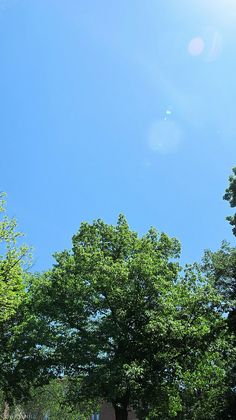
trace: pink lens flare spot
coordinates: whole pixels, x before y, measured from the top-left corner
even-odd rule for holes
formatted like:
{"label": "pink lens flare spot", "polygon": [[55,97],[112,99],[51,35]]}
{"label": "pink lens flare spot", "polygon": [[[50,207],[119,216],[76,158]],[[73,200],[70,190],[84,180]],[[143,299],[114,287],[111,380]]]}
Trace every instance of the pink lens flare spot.
{"label": "pink lens flare spot", "polygon": [[194,56],[198,56],[202,54],[204,50],[205,46],[204,40],[200,37],[194,37],[190,42],[188,46],[188,51],[190,55]]}

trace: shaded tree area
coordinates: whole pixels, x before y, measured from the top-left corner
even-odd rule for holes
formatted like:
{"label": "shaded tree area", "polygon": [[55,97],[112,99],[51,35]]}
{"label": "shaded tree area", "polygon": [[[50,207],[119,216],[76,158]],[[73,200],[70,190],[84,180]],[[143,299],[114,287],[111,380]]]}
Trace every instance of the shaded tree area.
{"label": "shaded tree area", "polygon": [[32,420],[43,420],[46,418],[54,420],[61,418],[67,420],[78,420],[78,418],[82,420],[87,420],[96,407],[93,402],[89,401],[84,402],[79,408],[76,404],[72,406],[65,398],[68,385],[66,378],[62,379],[56,379],[52,380],[46,385],[31,388],[28,395],[27,401],[16,402],[15,404],[8,407],[8,419],[21,420],[25,419]]}

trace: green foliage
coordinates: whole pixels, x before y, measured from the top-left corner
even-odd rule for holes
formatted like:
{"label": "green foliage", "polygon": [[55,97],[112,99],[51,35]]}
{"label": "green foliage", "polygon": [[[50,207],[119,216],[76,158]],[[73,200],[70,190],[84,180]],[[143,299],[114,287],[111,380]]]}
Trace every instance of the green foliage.
{"label": "green foliage", "polygon": [[9,219],[5,214],[5,205],[4,194],[0,194],[0,214],[2,214],[2,218],[0,221],[0,242],[2,253],[0,256],[0,323],[5,321],[9,318],[14,315],[24,296],[23,273],[22,263],[25,263],[26,257],[29,249],[25,246],[17,247],[17,240],[22,234],[16,231],[17,224],[15,219]]}
{"label": "green foliage", "polygon": [[213,284],[222,297],[221,300],[222,307],[226,313],[233,309],[236,305],[236,248],[232,247],[225,241],[223,241],[221,247],[218,251],[214,252],[207,250],[204,255],[203,262],[203,271]]}
{"label": "green foliage", "polygon": [[[206,251],[203,260],[203,270],[221,296],[221,307],[230,332],[233,334],[234,349],[236,349],[236,272],[236,248],[230,246],[227,242],[223,242],[221,248],[217,252]],[[236,415],[236,373],[235,356],[233,353],[228,363],[227,376],[226,380],[227,382],[228,388],[225,392],[225,399],[227,402],[225,413],[223,418],[230,418],[234,419]]]}
{"label": "green foliage", "polygon": [[17,415],[21,414],[21,418],[42,420],[47,417],[51,420],[55,420],[59,417],[65,420],[77,420],[78,418],[82,420],[87,420],[90,416],[92,412],[92,407],[90,407],[88,402],[82,407],[70,406],[65,398],[67,390],[68,382],[66,378],[58,379],[51,380],[49,384],[36,388],[32,388],[27,403],[11,407],[10,412],[10,418],[14,419],[18,418]]}
{"label": "green foliage", "polygon": [[[191,396],[188,400],[191,407],[195,404],[193,394],[195,389],[209,397],[209,393],[215,396],[210,405],[220,408],[218,398],[222,394],[225,371],[219,355],[219,340],[223,351],[226,345],[224,338],[225,325],[220,308],[220,298],[210,282],[205,281],[198,266],[188,266],[181,278],[179,264],[173,259],[179,256],[180,246],[177,240],[169,238],[166,234],[159,234],[152,228],[142,237],[131,231],[124,217],[120,216],[116,226],[107,225],[101,220],[96,220],[93,224],[83,223],[74,237],[72,251],[64,251],[55,255],[56,263],[51,271],[32,281],[30,288],[32,306],[39,319],[44,321],[44,327],[49,339],[37,343],[45,357],[53,360],[53,371],[71,377],[71,397],[77,403],[87,398],[109,400],[116,409],[126,410],[128,404],[132,404],[140,414],[140,418],[171,418],[180,415],[187,403],[187,394]],[[204,370],[208,375],[201,375]]]}
{"label": "green foliage", "polygon": [[23,235],[16,230],[17,224],[15,219],[11,219],[5,215],[5,195],[0,193],[0,212],[2,216],[0,223],[0,248],[1,252],[0,259],[0,388],[5,398],[13,395],[14,391],[18,392],[20,388],[18,380],[20,381],[21,374],[16,375],[17,359],[17,352],[14,346],[14,341],[19,322],[19,317],[22,317],[22,306],[26,298],[25,281],[25,268],[29,261],[28,247],[24,246],[18,246],[18,239]]}
{"label": "green foliage", "polygon": [[[236,167],[232,169],[233,173],[229,178],[229,186],[226,190],[224,197],[225,200],[229,201],[231,207],[236,207]],[[233,227],[233,229],[232,230],[234,235],[236,236],[236,212],[234,215],[230,216],[227,217],[227,219]]]}
{"label": "green foliage", "polygon": [[[43,274],[27,275],[28,247],[18,245],[22,234],[18,232],[16,220],[5,216],[5,194],[0,195],[0,413],[7,412],[9,402],[9,419],[32,418],[43,419],[46,414],[53,420],[59,416],[68,420],[80,418],[85,420],[105,401],[111,402],[115,408],[117,419],[126,419],[128,405],[133,405],[140,420],[172,419],[187,420],[213,420],[234,419],[236,415],[236,353],[236,250],[224,241],[218,252],[206,251],[201,266],[197,264],[189,265],[182,269],[179,265],[180,243],[176,240],[151,228],[146,235],[139,237],[136,232],[131,231],[124,216],[120,215],[116,226],[107,225],[100,219],[91,224],[82,223],[78,232],[72,239],[72,250],[55,253],[55,264],[51,270]],[[224,197],[232,207],[236,207],[236,168],[233,169]],[[236,237],[236,214],[228,218]]]}

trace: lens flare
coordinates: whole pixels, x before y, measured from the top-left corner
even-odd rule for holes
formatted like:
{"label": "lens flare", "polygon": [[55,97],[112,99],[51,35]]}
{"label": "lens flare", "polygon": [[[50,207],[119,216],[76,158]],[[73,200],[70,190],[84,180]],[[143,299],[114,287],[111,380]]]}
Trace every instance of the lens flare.
{"label": "lens flare", "polygon": [[172,153],[177,151],[181,142],[182,134],[181,130],[177,123],[173,121],[163,120],[157,120],[152,123],[149,130],[149,138],[148,140],[150,149],[154,152],[163,154],[167,154]]}
{"label": "lens flare", "polygon": [[203,41],[202,37],[198,36],[199,37],[194,37],[190,42],[188,46],[188,50],[190,54],[190,55],[194,56],[198,56],[202,54],[204,50],[205,46],[204,39]]}

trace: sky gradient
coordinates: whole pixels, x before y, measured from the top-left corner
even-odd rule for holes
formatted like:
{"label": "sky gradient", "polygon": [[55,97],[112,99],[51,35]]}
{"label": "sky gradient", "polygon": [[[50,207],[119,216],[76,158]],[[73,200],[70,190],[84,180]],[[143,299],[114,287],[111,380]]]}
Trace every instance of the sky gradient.
{"label": "sky gradient", "polygon": [[106,0],[0,0],[0,92],[1,190],[8,193],[8,214],[18,219],[20,229],[26,233],[26,242],[34,247],[34,270],[46,270],[51,266],[53,253],[70,247],[72,235],[77,231],[81,222],[101,218],[110,223],[115,223],[119,213],[124,213],[131,227],[142,235],[151,226],[178,238],[182,245],[182,263],[199,260],[206,248],[217,249],[223,239],[234,241],[229,224],[224,219],[232,211],[222,199],[232,167],[236,165],[236,84],[235,79],[236,57],[236,2],[231,0],[180,1]]}

